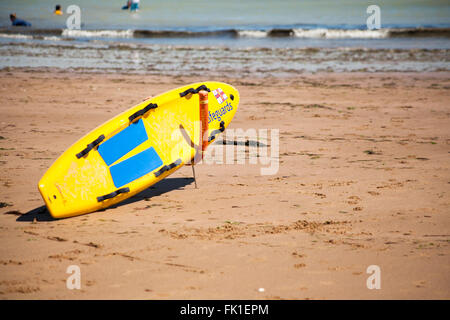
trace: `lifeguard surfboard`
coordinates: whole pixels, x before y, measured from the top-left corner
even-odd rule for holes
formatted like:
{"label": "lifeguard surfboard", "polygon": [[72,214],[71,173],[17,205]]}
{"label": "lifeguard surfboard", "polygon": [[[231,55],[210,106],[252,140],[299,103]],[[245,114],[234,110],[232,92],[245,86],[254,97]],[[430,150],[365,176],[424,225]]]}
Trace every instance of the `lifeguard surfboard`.
{"label": "lifeguard surfboard", "polygon": [[[137,194],[171,174],[185,164],[190,164],[202,150],[201,120],[207,117],[208,127],[204,135],[209,144],[228,126],[236,112],[239,102],[239,92],[229,84],[217,82],[203,82],[192,84],[172,90],[147,100],[127,110],[94,129],[71,146],[56,160],[39,181],[38,188],[51,215],[55,218],[64,218],[96,211],[118,203]],[[200,111],[200,95],[209,99],[207,115]]]}

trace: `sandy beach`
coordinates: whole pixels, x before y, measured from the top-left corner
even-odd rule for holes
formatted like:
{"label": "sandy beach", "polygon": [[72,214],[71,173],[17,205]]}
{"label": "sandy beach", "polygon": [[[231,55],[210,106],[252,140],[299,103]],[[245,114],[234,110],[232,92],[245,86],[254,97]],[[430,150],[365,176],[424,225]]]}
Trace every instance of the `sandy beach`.
{"label": "sandy beach", "polygon": [[[0,72],[0,299],[450,299],[450,160],[450,76],[449,72],[421,73],[329,73],[305,74],[283,78],[161,77],[140,75],[88,73],[51,70],[10,68]],[[194,186],[191,167],[184,167],[155,186],[113,208],[68,219],[53,220],[46,210],[37,188],[38,181],[58,156],[87,132],[147,97],[187,84],[205,80],[224,81],[236,87],[241,95],[241,102],[230,128],[279,129],[279,171],[273,175],[260,175],[261,164],[199,164],[195,167],[198,189]],[[81,290],[70,290],[66,288],[67,268],[75,264],[81,269]],[[382,288],[369,290],[366,284],[370,265],[380,266]]]}

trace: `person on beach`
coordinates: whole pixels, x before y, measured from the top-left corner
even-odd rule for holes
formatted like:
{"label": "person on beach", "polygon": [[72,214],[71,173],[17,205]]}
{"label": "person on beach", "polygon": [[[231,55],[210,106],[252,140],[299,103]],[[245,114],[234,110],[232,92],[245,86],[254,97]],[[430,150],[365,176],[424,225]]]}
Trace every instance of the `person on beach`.
{"label": "person on beach", "polygon": [[133,1],[129,0],[128,0],[126,5],[122,7],[122,10],[126,10],[130,9],[131,5],[131,2]]}
{"label": "person on beach", "polygon": [[15,13],[11,13],[13,14],[10,14],[10,19],[13,27],[14,26],[31,26],[31,23],[28,22],[24,20],[20,19],[17,18]]}
{"label": "person on beach", "polygon": [[56,15],[63,15],[62,8],[61,10],[61,5],[56,5],[54,13]]}

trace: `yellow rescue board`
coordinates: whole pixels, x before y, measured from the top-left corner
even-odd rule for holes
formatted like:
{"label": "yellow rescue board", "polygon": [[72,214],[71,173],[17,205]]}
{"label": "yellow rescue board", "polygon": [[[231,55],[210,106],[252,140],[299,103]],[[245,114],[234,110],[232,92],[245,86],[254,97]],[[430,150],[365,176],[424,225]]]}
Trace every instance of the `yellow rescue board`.
{"label": "yellow rescue board", "polygon": [[237,109],[239,102],[239,93],[235,88],[227,84],[218,82],[204,82],[192,84],[172,90],[147,100],[114,117],[87,134],[70,147],[57,159],[40,180],[38,187],[49,211],[54,218],[64,218],[92,212],[111,206],[135,195],[168,176],[185,164],[189,164],[201,151],[201,132],[198,90],[208,88],[209,110],[208,117],[209,127],[205,137],[212,142],[230,123]]}

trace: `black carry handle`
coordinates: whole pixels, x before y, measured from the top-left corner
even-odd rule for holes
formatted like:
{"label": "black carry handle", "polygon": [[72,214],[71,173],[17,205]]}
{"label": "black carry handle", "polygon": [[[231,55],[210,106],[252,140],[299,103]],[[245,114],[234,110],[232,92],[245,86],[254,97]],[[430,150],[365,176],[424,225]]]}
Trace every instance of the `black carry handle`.
{"label": "black carry handle", "polygon": [[183,97],[189,94],[196,94],[200,92],[202,90],[206,90],[204,91],[210,92],[210,89],[205,86],[207,85],[202,85],[197,88],[198,89],[190,88],[188,89],[183,92],[180,93],[180,97]]}
{"label": "black carry handle", "polygon": [[147,112],[152,109],[154,109],[158,107],[157,104],[150,103],[150,104],[145,107],[142,109],[136,112],[132,115],[129,117],[129,121],[132,122],[137,118],[144,115]]}
{"label": "black carry handle", "polygon": [[81,153],[76,154],[77,158],[79,159],[87,154],[94,148],[102,142],[105,138],[106,137],[102,134],[95,140],[92,143],[88,144],[86,148],[80,152]]}
{"label": "black carry handle", "polygon": [[154,173],[156,178],[157,177],[158,177],[165,172],[174,168],[181,164],[181,159],[177,159],[176,161],[168,165],[163,166],[162,168]]}
{"label": "black carry handle", "polygon": [[215,136],[220,133],[222,133],[225,129],[224,125],[224,121],[221,121],[220,124],[220,128],[216,130],[212,131],[211,135],[208,139],[208,142],[210,142],[216,138]]}
{"label": "black carry handle", "polygon": [[126,193],[130,191],[131,190],[127,187],[116,190],[117,191],[112,192],[112,193],[97,197],[97,201],[100,202],[104,201],[105,200],[113,198],[122,193]]}

